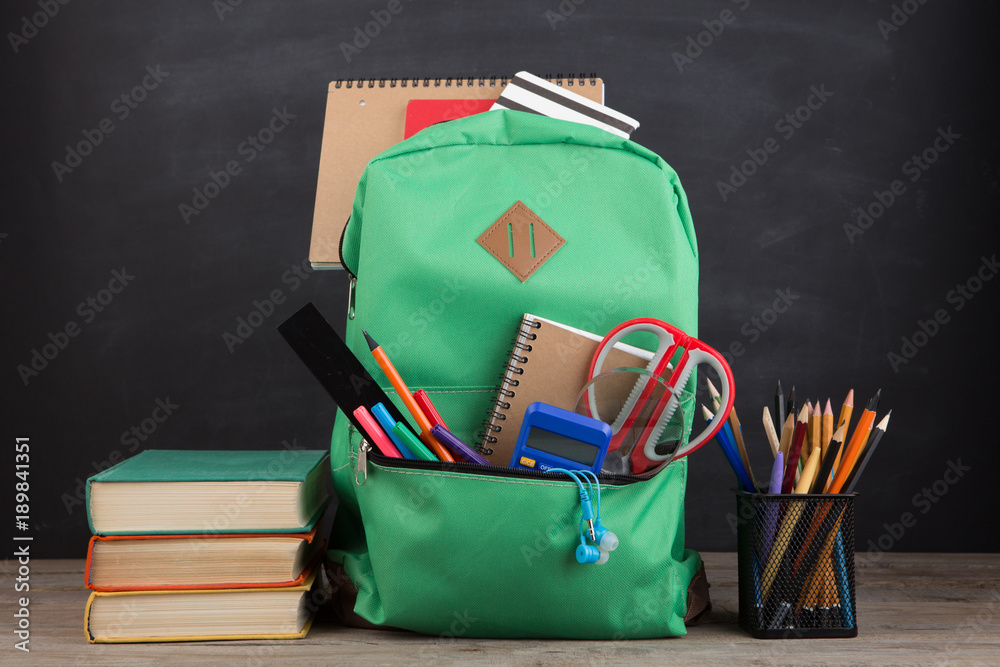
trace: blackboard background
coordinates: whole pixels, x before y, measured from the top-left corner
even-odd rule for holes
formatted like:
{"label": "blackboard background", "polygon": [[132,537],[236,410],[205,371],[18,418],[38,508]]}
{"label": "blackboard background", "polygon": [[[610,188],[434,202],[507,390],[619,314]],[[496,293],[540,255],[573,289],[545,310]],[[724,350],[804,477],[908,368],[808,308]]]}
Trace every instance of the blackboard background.
{"label": "blackboard background", "polygon": [[[743,419],[761,475],[769,458],[759,425],[760,406],[770,401],[777,378],[804,397],[840,400],[854,386],[861,401],[882,386],[882,407],[893,409],[891,429],[862,483],[857,522],[859,552],[876,545],[899,551],[995,551],[1000,543],[991,499],[998,467],[995,316],[1000,280],[989,281],[960,311],[946,296],[997,252],[998,184],[995,65],[998,11],[990,2],[903,2],[915,14],[885,37],[878,22],[890,20],[894,8],[887,2],[583,2],[499,3],[407,2],[380,35],[348,62],[339,48],[387,2],[244,2],[220,14],[221,3],[202,0],[142,3],[72,2],[15,50],[8,34],[3,57],[2,306],[4,498],[4,535],[13,530],[14,437],[30,437],[32,554],[41,557],[83,557],[88,536],[84,508],[73,501],[80,482],[110,459],[149,448],[281,448],[283,442],[314,448],[328,447],[333,405],[277,335],[274,325],[311,300],[342,329],[348,280],[342,272],[309,273],[295,290],[287,272],[307,256],[327,83],[339,78],[598,72],[607,82],[607,103],[643,123],[633,138],[662,155],[680,174],[690,199],[701,251],[701,337],[723,350],[738,341],[745,351],[732,359]],[[687,498],[688,546],[706,550],[734,550],[732,475],[714,445],[693,457]],[[276,107],[296,117],[189,225],[177,209],[237,152],[240,142],[266,125]],[[289,297],[262,327],[231,354],[221,336],[277,287]],[[725,201],[717,183],[771,136],[781,148]],[[899,178],[907,188],[877,221],[851,242],[843,226]],[[26,386],[17,369],[71,320],[81,330]],[[115,127],[80,165],[58,179],[52,165],[106,117]],[[886,358],[940,308],[949,319],[897,373]],[[902,166],[949,127],[961,137],[914,183]],[[736,18],[680,72],[673,58],[728,7]],[[88,323],[77,305],[99,292],[122,267],[135,279]],[[124,120],[111,102],[143,81],[147,66],[169,73]],[[812,86],[834,93],[790,138],[775,123],[807,101]],[[152,415],[157,398],[179,406],[143,443],[122,444],[121,434]],[[22,32],[22,18],[41,11],[34,1],[5,3],[3,32]],[[764,331],[752,332],[776,297],[775,290],[790,290],[798,298]],[[914,498],[926,488],[941,496],[933,503]],[[969,469],[944,481],[951,462]],[[909,511],[913,526],[893,528]]]}

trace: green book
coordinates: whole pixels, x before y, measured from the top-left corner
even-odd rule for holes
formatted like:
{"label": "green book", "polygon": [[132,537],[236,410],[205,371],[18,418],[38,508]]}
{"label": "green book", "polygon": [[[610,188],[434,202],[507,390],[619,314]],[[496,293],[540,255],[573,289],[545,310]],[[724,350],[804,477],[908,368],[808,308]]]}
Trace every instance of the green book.
{"label": "green book", "polygon": [[97,535],[278,533],[309,531],[315,525],[329,500],[326,481],[329,475],[328,452],[319,450],[242,451],[168,450],[147,450],[88,479],[86,488],[88,520],[92,532]]}

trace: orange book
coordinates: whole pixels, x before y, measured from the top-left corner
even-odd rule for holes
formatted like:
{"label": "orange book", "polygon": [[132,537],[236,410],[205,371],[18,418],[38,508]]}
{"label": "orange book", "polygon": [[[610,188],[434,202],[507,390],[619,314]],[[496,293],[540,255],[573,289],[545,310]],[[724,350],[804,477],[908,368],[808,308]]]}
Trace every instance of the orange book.
{"label": "orange book", "polygon": [[301,585],[310,575],[324,552],[325,540],[317,539],[318,527],[306,533],[284,534],[153,535],[117,536],[94,536],[90,541],[86,560],[85,585],[92,590],[108,592],[119,591],[178,590],[286,587]]}

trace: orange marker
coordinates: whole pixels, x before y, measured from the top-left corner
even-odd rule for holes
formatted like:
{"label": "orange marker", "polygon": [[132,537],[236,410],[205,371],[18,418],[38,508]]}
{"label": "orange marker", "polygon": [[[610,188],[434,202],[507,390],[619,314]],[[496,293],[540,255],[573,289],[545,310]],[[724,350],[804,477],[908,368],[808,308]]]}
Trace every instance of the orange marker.
{"label": "orange marker", "polygon": [[880,395],[880,389],[869,402],[862,414],[844,454],[840,466],[836,471],[833,481],[830,486],[829,493],[839,493],[854,467],[871,431],[876,413],[875,413]]}
{"label": "orange marker", "polygon": [[455,462],[449,451],[431,435],[430,430],[433,426],[430,420],[421,409],[409,390],[381,347],[363,330],[364,335],[370,347],[373,356],[397,392],[404,404],[416,421],[420,430],[420,439],[432,449],[441,461]]}

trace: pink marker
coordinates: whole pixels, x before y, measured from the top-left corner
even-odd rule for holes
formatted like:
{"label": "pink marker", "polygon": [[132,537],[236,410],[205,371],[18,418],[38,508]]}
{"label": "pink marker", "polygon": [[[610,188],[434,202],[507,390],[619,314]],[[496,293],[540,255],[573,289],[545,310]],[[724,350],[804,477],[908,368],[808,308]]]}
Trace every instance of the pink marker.
{"label": "pink marker", "polygon": [[396,458],[403,458],[401,454],[370,413],[364,406],[360,406],[352,412],[356,420],[360,423],[363,428],[364,433],[374,446],[385,456]]}

